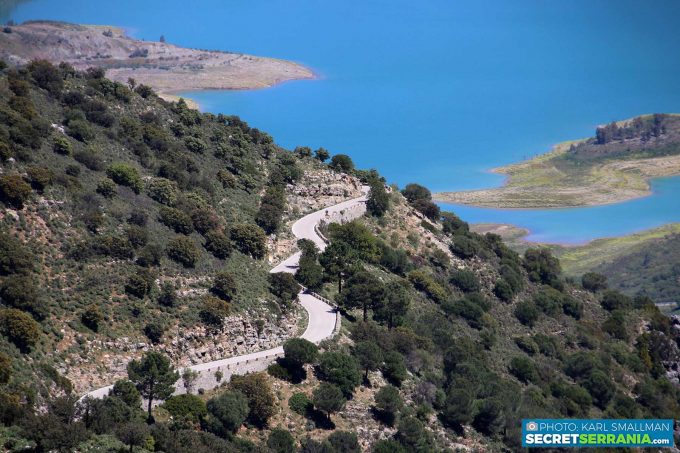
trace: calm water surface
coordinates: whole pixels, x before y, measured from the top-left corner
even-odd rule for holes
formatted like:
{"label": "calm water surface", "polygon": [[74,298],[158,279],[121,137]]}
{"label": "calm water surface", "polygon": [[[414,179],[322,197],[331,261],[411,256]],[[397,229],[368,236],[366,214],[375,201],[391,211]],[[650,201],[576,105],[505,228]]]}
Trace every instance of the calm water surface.
{"label": "calm water surface", "polygon": [[[270,132],[282,146],[308,145],[350,154],[360,167],[377,167],[389,180],[400,185],[416,180],[436,191],[478,188],[499,185],[501,178],[484,170],[547,151],[553,143],[591,135],[597,124],[649,112],[674,112],[680,110],[677,76],[680,72],[680,2],[668,0],[649,2],[622,0],[519,1],[385,0],[346,0],[338,3],[313,0],[206,0],[188,5],[187,1],[161,0],[101,2],[89,0],[35,0],[22,3],[11,16],[18,21],[38,18],[126,26],[134,37],[156,41],[162,33],[170,42],[185,46],[239,51],[300,61],[318,72],[319,80],[291,82],[272,89],[244,92],[212,92],[190,93],[208,111],[238,114],[252,125]],[[626,233],[680,220],[673,194],[680,194],[680,180],[673,178],[654,182],[655,196],[622,204],[584,209],[515,211],[454,207],[466,220],[513,223],[531,229],[535,240],[571,242]]]}

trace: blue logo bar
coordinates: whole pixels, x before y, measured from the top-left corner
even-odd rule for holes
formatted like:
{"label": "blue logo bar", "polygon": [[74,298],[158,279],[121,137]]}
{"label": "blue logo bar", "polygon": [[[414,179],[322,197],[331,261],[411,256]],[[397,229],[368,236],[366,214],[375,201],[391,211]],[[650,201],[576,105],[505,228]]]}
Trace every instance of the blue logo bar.
{"label": "blue logo bar", "polygon": [[523,419],[522,424],[522,446],[530,448],[563,447],[571,448],[594,447],[642,447],[669,448],[674,446],[674,439],[673,435],[674,421],[670,419]]}

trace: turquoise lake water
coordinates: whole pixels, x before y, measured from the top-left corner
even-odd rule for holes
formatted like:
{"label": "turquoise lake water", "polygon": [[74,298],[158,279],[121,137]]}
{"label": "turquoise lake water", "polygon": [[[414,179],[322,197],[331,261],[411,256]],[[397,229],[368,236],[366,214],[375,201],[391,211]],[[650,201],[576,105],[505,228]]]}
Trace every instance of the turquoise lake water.
{"label": "turquoise lake water", "polygon": [[[415,180],[436,191],[490,187],[502,183],[502,177],[485,172],[489,168],[517,161],[548,150],[553,143],[592,135],[597,124],[649,112],[680,112],[678,77],[680,73],[680,2],[669,0],[651,2],[620,0],[571,0],[567,2],[524,1],[382,0],[349,0],[327,3],[316,0],[204,0],[193,4],[172,0],[98,2],[90,0],[35,0],[22,3],[11,15],[17,21],[40,18],[124,26],[137,38],[157,40],[162,33],[172,43],[192,47],[229,50],[295,60],[309,66],[319,75],[319,80],[290,82],[271,89],[243,92],[206,92],[190,94],[208,111],[238,114],[252,125],[270,132],[281,146],[324,146],[334,153],[349,153],[360,167],[374,167],[399,186]],[[450,208],[470,222],[512,223],[532,230],[532,240],[582,242],[591,238],[624,234],[680,220],[678,177],[654,181],[654,196],[615,205],[580,209],[548,210],[496,210],[454,206]]]}

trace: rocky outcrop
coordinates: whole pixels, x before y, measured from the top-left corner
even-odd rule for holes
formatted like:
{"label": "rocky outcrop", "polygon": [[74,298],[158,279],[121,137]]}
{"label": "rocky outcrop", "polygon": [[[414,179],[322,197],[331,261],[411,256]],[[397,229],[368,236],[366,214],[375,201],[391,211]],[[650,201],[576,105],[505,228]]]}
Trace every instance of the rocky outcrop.
{"label": "rocky outcrop", "polygon": [[269,320],[256,314],[226,317],[223,328],[218,331],[211,330],[201,325],[186,330],[176,326],[169,330],[163,344],[157,345],[127,337],[105,340],[89,340],[84,336],[79,334],[75,335],[75,341],[83,345],[89,352],[87,358],[77,355],[72,355],[65,360],[65,367],[59,371],[70,379],[78,393],[86,390],[103,386],[127,375],[126,368],[128,362],[141,356],[145,352],[152,349],[166,353],[178,368],[228,357],[238,356],[276,347],[289,338],[298,334],[297,315],[293,312],[275,321]]}

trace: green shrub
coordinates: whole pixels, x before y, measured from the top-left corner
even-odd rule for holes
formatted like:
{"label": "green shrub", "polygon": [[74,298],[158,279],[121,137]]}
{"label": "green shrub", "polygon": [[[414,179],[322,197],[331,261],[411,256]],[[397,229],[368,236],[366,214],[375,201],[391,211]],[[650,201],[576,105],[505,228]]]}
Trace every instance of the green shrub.
{"label": "green shrub", "polygon": [[139,268],[135,273],[130,276],[125,286],[125,292],[138,298],[143,298],[150,293],[155,284],[155,275],[146,268]]}
{"label": "green shrub", "polygon": [[608,290],[603,293],[601,303],[602,307],[608,311],[612,311],[620,309],[626,309],[632,307],[632,302],[631,298],[618,291],[614,290]]}
{"label": "green shrub", "polygon": [[474,272],[467,269],[461,269],[463,270],[458,270],[452,273],[450,280],[451,283],[456,286],[460,289],[465,292],[474,292],[480,290],[481,286]]}
{"label": "green shrub", "polygon": [[162,324],[158,322],[152,322],[147,324],[144,328],[144,333],[147,338],[154,344],[160,343],[165,330]]}
{"label": "green shrub", "polygon": [[493,290],[494,294],[501,300],[507,302],[511,301],[514,295],[513,287],[505,280],[502,278],[496,281],[496,283]]}
{"label": "green shrub", "polygon": [[92,141],[95,137],[94,132],[89,124],[85,120],[78,119],[70,121],[66,127],[66,133],[77,140],[83,142],[87,142]]}
{"label": "green shrub", "polygon": [[532,327],[538,319],[541,314],[533,301],[520,301],[516,306],[514,313],[516,317],[522,324]]}
{"label": "green shrub", "polygon": [[23,209],[24,203],[28,200],[32,193],[31,187],[19,175],[13,174],[0,176],[0,201],[16,209]]}
{"label": "green shrub", "polygon": [[213,231],[206,233],[205,238],[206,239],[205,246],[206,250],[218,259],[225,259],[229,257],[233,248],[230,238],[221,232],[217,231]]}
{"label": "green shrub", "polygon": [[4,335],[23,352],[28,352],[36,345],[40,338],[41,334],[41,330],[39,324],[29,315],[19,310],[18,309],[0,309],[0,331]]}
{"label": "green shrub", "polygon": [[193,268],[200,257],[200,253],[195,244],[190,238],[180,236],[168,241],[166,248],[166,253],[169,258],[181,264],[185,267]]}
{"label": "green shrub", "polygon": [[163,206],[159,211],[159,221],[166,226],[172,229],[177,233],[188,235],[193,232],[193,223],[191,217],[181,210],[171,207]]}
{"label": "green shrub", "polygon": [[61,135],[55,135],[53,142],[53,151],[56,153],[67,156],[71,154],[72,148],[70,141],[65,137]]}
{"label": "green shrub", "polygon": [[313,407],[312,403],[308,396],[304,393],[300,392],[296,392],[289,398],[288,405],[291,410],[296,413],[303,416],[307,414]]}
{"label": "green shrub", "polygon": [[537,353],[539,349],[535,341],[531,337],[522,336],[518,337],[515,337],[514,340],[518,347],[529,355],[533,355]]}
{"label": "green shrub", "polygon": [[157,177],[150,180],[147,185],[147,192],[149,197],[162,204],[170,206],[176,203],[179,193],[177,183],[168,179],[160,177]]}
{"label": "green shrub", "polygon": [[264,231],[256,225],[248,224],[234,224],[230,230],[230,236],[237,249],[242,253],[257,259],[263,258],[266,252],[266,236]]}
{"label": "green shrub", "polygon": [[112,180],[108,178],[103,178],[105,179],[100,180],[95,191],[104,197],[110,199],[114,197],[117,193],[117,189],[116,185]]}
{"label": "green shrub", "polygon": [[509,372],[515,376],[519,380],[524,383],[533,382],[537,380],[537,373],[534,364],[532,360],[526,357],[519,356],[512,358],[509,367]]}
{"label": "green shrub", "polygon": [[416,289],[425,292],[427,296],[437,303],[443,302],[448,297],[447,291],[439,284],[434,280],[432,276],[421,270],[415,270],[408,273],[408,278]]}
{"label": "green shrub", "polygon": [[607,289],[607,278],[603,275],[598,273],[592,272],[587,273],[583,274],[582,279],[582,284],[583,288],[592,292],[596,292],[602,290]]}
{"label": "green shrub", "polygon": [[216,297],[208,295],[204,297],[201,306],[199,313],[199,317],[201,318],[202,322],[211,327],[220,329],[224,323],[224,319],[229,313],[230,309],[230,305],[225,301]]}
{"label": "green shrub", "polygon": [[103,161],[98,152],[92,149],[86,150],[80,150],[75,152],[73,157],[77,161],[83,165],[90,170],[95,171],[99,171],[103,170],[104,166]]}
{"label": "green shrub", "polygon": [[213,284],[210,290],[211,293],[223,300],[227,301],[231,301],[238,291],[238,286],[233,275],[227,272],[219,272],[213,279]]}
{"label": "green shrub", "polygon": [[199,154],[202,154],[207,148],[206,143],[199,139],[195,137],[187,137],[184,141],[185,145],[189,151]]}
{"label": "green shrub", "polygon": [[143,187],[141,178],[136,168],[128,164],[120,163],[115,163],[110,165],[106,172],[108,177],[118,184],[129,187],[138,195]]}
{"label": "green shrub", "polygon": [[187,419],[196,422],[200,420],[207,415],[208,412],[206,404],[201,398],[195,395],[186,394],[170,396],[163,404],[163,406],[173,417],[181,419]]}
{"label": "green shrub", "polygon": [[81,322],[87,327],[96,333],[98,331],[100,324],[104,319],[103,315],[97,306],[91,303],[81,314]]}

